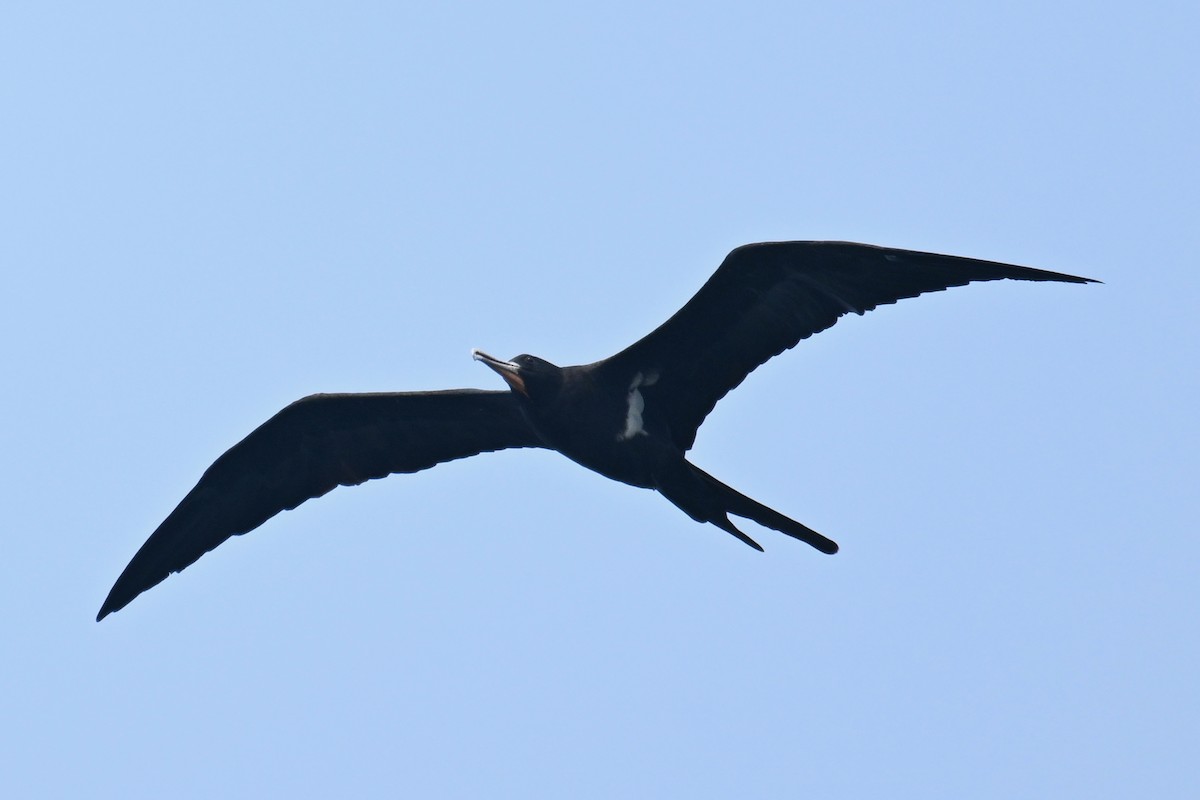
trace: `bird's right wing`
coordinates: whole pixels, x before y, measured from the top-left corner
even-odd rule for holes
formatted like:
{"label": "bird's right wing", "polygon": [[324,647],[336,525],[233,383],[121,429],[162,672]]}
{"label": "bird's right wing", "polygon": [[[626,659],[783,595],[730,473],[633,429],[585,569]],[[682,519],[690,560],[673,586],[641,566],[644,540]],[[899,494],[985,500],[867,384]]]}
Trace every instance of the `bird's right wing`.
{"label": "bird's right wing", "polygon": [[311,395],[286,407],[215,461],[194,487],[137,552],[111,590],[96,619],[120,609],[173,572],[179,572],[230,537],[253,530],[274,515],[344,485],[354,485],[395,473],[413,473],[446,461],[507,448],[542,446],[510,391],[451,390],[439,392]]}

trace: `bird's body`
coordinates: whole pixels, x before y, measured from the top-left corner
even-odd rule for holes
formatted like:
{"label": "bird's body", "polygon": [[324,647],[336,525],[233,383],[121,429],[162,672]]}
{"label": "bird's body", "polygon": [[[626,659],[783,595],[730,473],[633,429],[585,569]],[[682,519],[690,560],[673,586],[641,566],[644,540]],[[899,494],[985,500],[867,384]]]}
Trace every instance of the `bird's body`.
{"label": "bird's body", "polygon": [[861,314],[882,304],[975,281],[1010,279],[1086,283],[1090,279],[992,262],[839,242],[785,242],[748,245],[734,250],[699,292],[661,327],[611,358],[587,365],[560,367],[528,354],[505,361],[475,350],[473,354],[508,382],[510,391],[457,390],[390,394],[312,395],[288,406],[220,457],[136,554],[111,590],[97,618],[122,608],[143,591],[183,569],[233,535],[251,531],[273,515],[333,489],[484,452],[517,447],[545,447],[613,480],[657,491],[698,522],[710,522],[759,550],[760,546],[733,525],[728,515],[745,517],[806,542],[826,554],[838,551],[833,541],[722,484],[686,460],[700,424],[719,399],[765,361],[852,312]]}
{"label": "bird's body", "polygon": [[[546,447],[555,450],[581,465],[617,481],[643,488],[655,488],[655,474],[660,464],[682,454],[670,441],[665,423],[654,404],[647,405],[646,397],[650,392],[645,379],[639,371],[624,380],[618,375],[615,381],[600,380],[591,365],[556,368],[540,360],[554,385],[540,387],[527,396],[517,390],[518,400],[531,427]],[[493,367],[506,363],[475,350],[474,357]],[[580,420],[588,420],[591,424],[580,424]]]}

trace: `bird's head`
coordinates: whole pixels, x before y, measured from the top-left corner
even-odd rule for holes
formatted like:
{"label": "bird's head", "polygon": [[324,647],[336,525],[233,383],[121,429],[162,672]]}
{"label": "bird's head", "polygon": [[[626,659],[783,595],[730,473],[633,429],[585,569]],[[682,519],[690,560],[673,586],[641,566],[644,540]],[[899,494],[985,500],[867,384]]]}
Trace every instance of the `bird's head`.
{"label": "bird's head", "polygon": [[519,355],[507,361],[496,358],[476,349],[471,352],[474,359],[482,362],[502,377],[514,392],[530,400],[545,398],[555,393],[561,383],[561,368],[541,358],[526,354]]}

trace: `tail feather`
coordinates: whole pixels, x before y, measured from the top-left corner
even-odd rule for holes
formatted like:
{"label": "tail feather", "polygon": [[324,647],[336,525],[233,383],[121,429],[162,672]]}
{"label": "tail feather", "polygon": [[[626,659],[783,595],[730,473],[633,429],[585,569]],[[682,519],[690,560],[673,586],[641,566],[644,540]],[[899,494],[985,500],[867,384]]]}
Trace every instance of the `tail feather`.
{"label": "tail feather", "polygon": [[749,519],[759,524],[786,534],[806,543],[823,553],[832,554],[838,552],[838,544],[811,529],[738,492],[686,461],[681,461],[682,469],[672,470],[666,475],[660,475],[658,489],[665,497],[695,520],[702,522],[709,522],[730,533],[748,545],[762,551],[762,547],[735,527],[728,518],[730,514]]}
{"label": "tail feather", "polygon": [[760,552],[764,552],[764,548],[753,539],[741,531],[730,521],[726,515],[721,515],[720,517],[707,520],[713,524],[731,534],[744,543]]}

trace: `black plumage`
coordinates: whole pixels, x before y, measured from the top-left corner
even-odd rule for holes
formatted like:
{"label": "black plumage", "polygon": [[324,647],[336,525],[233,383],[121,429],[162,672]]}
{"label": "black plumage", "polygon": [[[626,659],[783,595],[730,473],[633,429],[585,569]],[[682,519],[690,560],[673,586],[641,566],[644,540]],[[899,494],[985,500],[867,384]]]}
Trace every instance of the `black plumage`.
{"label": "black plumage", "polygon": [[289,405],[220,457],[135,555],[113,587],[98,614],[99,620],[233,536],[253,530],[272,516],[341,485],[353,485],[394,473],[415,472],[445,461],[515,447],[548,447],[611,479],[656,490],[698,522],[710,522],[759,550],[763,548],[731,524],[729,514],[752,520],[834,554],[835,542],[722,484],[684,459],[701,423],[717,402],[759,365],[852,312],[860,314],[886,303],[973,282],[1006,279],[1087,283],[1091,279],[994,262],[840,242],[783,242],[748,245],[735,249],[691,300],[659,328],[616,355],[593,364],[561,368],[527,354],[505,361],[476,351],[475,355],[508,382],[510,391],[456,390],[418,393],[316,394]]}

